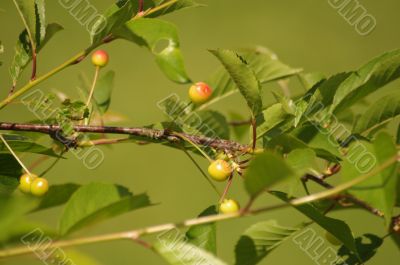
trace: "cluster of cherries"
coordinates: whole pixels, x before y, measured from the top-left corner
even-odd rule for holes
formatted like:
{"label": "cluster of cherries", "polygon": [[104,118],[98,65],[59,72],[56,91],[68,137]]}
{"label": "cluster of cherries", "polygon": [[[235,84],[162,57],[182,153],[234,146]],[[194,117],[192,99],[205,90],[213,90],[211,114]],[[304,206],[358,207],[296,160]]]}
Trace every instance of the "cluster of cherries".
{"label": "cluster of cherries", "polygon": [[[47,193],[49,187],[47,180],[31,173],[21,175],[19,189],[25,193],[30,193],[36,196],[42,196]],[[226,181],[233,172],[233,168],[229,162],[224,159],[216,159],[209,165],[208,170],[209,173],[212,178],[217,181]],[[189,88],[189,99],[195,104],[201,104],[209,100],[212,94],[212,90],[210,86],[203,82],[197,82]],[[106,51],[102,50],[97,50],[92,55],[91,60],[93,65],[97,67],[103,67],[107,65],[109,60],[109,57]],[[220,212],[225,213],[231,213],[236,212],[240,209],[239,205],[235,200],[229,199],[224,199],[224,200],[219,207]]]}
{"label": "cluster of cherries", "polygon": [[[210,164],[208,168],[208,172],[212,178],[216,181],[221,181],[219,182],[226,181],[230,177],[233,172],[233,167],[229,162],[224,159],[216,159]],[[189,97],[193,103],[197,104],[201,104],[209,100],[212,94],[212,90],[210,86],[203,82],[198,82],[190,87],[189,92]],[[240,207],[238,203],[234,200],[230,199],[224,199],[222,203],[220,204],[219,208],[220,212],[225,213],[233,213],[239,211]]]}
{"label": "cluster of cherries", "polygon": [[42,196],[47,193],[47,192],[49,188],[48,182],[45,178],[39,177],[37,175],[30,173],[24,173],[20,178],[19,190],[20,190],[25,193],[29,193],[33,195],[38,197]]}

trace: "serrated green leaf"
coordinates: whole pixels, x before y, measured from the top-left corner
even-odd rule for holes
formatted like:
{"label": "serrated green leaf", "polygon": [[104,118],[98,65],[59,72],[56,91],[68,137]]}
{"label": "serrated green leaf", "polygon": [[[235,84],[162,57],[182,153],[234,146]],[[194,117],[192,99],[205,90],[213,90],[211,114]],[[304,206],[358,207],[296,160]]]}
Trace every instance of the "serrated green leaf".
{"label": "serrated green leaf", "polygon": [[340,84],[336,91],[331,108],[331,112],[337,113],[353,105],[354,103],[382,87],[400,77],[400,50],[395,50],[386,53],[372,60],[353,73]]}
{"label": "serrated green leaf", "polygon": [[386,96],[376,101],[370,106],[368,108],[359,118],[353,128],[353,133],[357,134],[361,134],[371,130],[389,121],[400,114],[400,94],[396,93],[391,95]]}
{"label": "serrated green leaf", "polygon": [[[249,49],[239,52],[240,56],[247,62],[249,66],[254,72],[257,79],[262,85],[272,81],[276,81],[280,79],[289,77],[299,73],[303,70],[289,67],[278,60],[277,56],[264,47],[257,47],[254,49]],[[202,109],[227,97],[239,91],[236,85],[224,67],[220,68],[207,82],[213,89],[213,93],[210,100],[198,108]]]}
{"label": "serrated green leaf", "polygon": [[289,165],[280,157],[275,154],[267,152],[265,152],[259,155],[258,155],[250,162],[249,167],[245,170],[244,175],[244,182],[246,189],[250,196],[255,196],[266,189],[286,180],[295,175],[295,173]]}
{"label": "serrated green leaf", "polygon": [[262,102],[260,88],[261,90],[260,84],[254,72],[250,67],[247,62],[234,51],[228,50],[218,49],[220,50],[211,50],[210,52],[216,56],[223,65],[231,77],[233,81],[236,85],[242,95],[245,98],[254,118],[258,114],[262,111]]}
{"label": "serrated green leaf", "polygon": [[114,83],[115,72],[113,71],[108,71],[107,73],[100,77],[96,85],[96,89],[94,91],[93,97],[95,101],[95,103],[101,115],[105,114],[109,108],[111,101],[111,96]]}
{"label": "serrated green leaf", "polygon": [[[375,170],[383,163],[396,156],[397,151],[391,136],[384,132],[380,132],[372,143],[364,141],[358,141],[350,145],[347,157],[342,165],[342,176],[345,181],[349,181],[361,175],[361,174]],[[347,191],[351,194],[364,201],[373,207],[381,210],[384,214],[387,226],[390,225],[392,214],[396,199],[397,177],[397,170],[398,166],[395,162],[394,164],[367,179],[362,183],[352,187]]]}
{"label": "serrated green leaf", "polygon": [[[122,38],[142,46],[146,46],[153,54],[159,67],[169,79],[178,83],[188,83],[190,80],[186,73],[184,66],[183,57],[181,52],[177,29],[172,23],[157,19],[142,18],[138,19],[132,20],[124,24],[124,26],[119,28],[114,31],[114,35],[120,38]],[[158,51],[159,46],[163,41],[167,41],[166,46],[160,51]]]}
{"label": "serrated green leaf", "polygon": [[[353,236],[351,230],[347,224],[343,221],[325,216],[321,213],[311,204],[302,204],[304,205],[294,206],[296,209],[305,215],[334,236],[346,246],[349,250],[358,255],[355,241]],[[294,198],[289,198],[284,192],[275,191],[270,193],[286,202],[290,202],[289,201]]]}
{"label": "serrated green leaf", "polygon": [[124,187],[110,184],[92,183],[81,187],[72,194],[65,207],[62,215],[59,221],[59,231],[62,236],[70,233],[90,224],[93,224],[118,215],[137,209],[151,205],[148,196],[145,194],[134,195],[125,188]]}
{"label": "serrated green leaf", "polygon": [[338,162],[340,157],[322,148],[314,147],[310,146],[306,143],[299,139],[295,136],[290,134],[283,134],[278,136],[277,136],[268,141],[264,141],[264,147],[270,149],[276,150],[280,150],[281,152],[286,154],[296,149],[300,149],[311,148],[315,152],[317,156],[332,162]]}
{"label": "serrated green leaf", "polygon": [[254,265],[260,262],[264,258],[273,250],[279,246],[285,240],[301,229],[301,227],[294,228],[281,226],[274,220],[270,220],[268,221],[260,222],[253,225],[248,228],[242,235],[237,243],[235,247],[236,265]]}
{"label": "serrated green leaf", "polygon": [[[216,223],[205,223],[207,224],[202,224],[190,227],[186,234],[187,239],[189,244],[190,243],[211,253],[216,254],[217,250],[216,237]],[[216,206],[213,205],[204,210],[198,217],[201,217],[218,214],[217,209],[216,211]]]}
{"label": "serrated green leaf", "polygon": [[51,185],[49,188],[48,192],[41,198],[40,203],[36,209],[34,209],[34,211],[38,211],[47,209],[53,207],[59,206],[66,203],[70,198],[75,191],[80,187],[80,185],[71,183],[67,183],[65,184],[55,185]]}
{"label": "serrated green leaf", "polygon": [[154,245],[154,249],[168,264],[175,265],[187,264],[188,265],[225,265],[227,264],[216,257],[212,254],[194,245],[189,243],[185,240],[183,235],[181,235],[179,230],[175,230],[173,229],[162,235],[158,237],[158,241]]}

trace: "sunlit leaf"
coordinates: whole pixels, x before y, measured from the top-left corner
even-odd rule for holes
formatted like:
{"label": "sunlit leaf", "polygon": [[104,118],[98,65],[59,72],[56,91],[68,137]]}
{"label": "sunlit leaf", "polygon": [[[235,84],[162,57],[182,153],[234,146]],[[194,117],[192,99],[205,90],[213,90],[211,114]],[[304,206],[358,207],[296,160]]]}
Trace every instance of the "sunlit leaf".
{"label": "sunlit leaf", "polygon": [[301,229],[301,226],[293,228],[280,226],[275,220],[270,220],[268,221],[260,222],[253,225],[247,229],[242,235],[236,245],[235,250],[236,261],[235,264],[238,265],[254,265],[260,262],[264,258],[273,250],[281,244],[288,238]]}
{"label": "sunlit leaf", "polygon": [[81,187],[73,193],[66,205],[59,221],[59,230],[61,235],[65,235],[82,228],[82,227],[99,222],[104,220],[133,210],[151,205],[148,197],[146,194],[134,195],[125,188],[124,187],[110,184],[92,183]]}
{"label": "sunlit leaf", "polygon": [[262,111],[262,102],[260,89],[260,83],[256,76],[254,71],[242,57],[235,52],[230,50],[224,50],[220,49],[218,50],[211,50],[211,54],[212,53],[218,58],[225,68],[229,74],[239,90],[245,99],[254,117]]}
{"label": "sunlit leaf", "polygon": [[357,133],[359,134],[363,133],[368,130],[371,130],[376,127],[388,122],[400,114],[400,94],[396,93],[384,97],[376,101],[370,106],[368,108],[360,117],[357,121],[353,129],[353,133]]}
{"label": "sunlit leaf", "polygon": [[[154,54],[157,64],[167,77],[173,81],[180,83],[188,83],[190,80],[186,73],[184,66],[183,57],[180,48],[180,44],[176,27],[172,23],[157,19],[142,18],[129,21],[122,27],[116,29],[114,33],[117,37],[125,39],[135,43],[138,45],[145,46]],[[163,43],[165,40],[167,45],[160,50],[159,45]]]}

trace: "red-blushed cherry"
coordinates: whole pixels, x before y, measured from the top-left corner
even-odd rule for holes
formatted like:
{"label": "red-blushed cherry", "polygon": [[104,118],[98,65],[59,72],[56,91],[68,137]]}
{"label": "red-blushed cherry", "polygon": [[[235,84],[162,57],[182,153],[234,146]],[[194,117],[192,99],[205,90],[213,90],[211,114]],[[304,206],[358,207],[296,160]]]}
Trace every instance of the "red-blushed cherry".
{"label": "red-blushed cherry", "polygon": [[224,199],[224,201],[220,204],[219,209],[220,212],[225,214],[230,213],[234,213],[240,210],[240,208],[239,203],[232,199]]}
{"label": "red-blushed cherry", "polygon": [[109,60],[109,56],[107,52],[103,50],[98,50],[93,53],[91,58],[92,60],[93,65],[100,67],[102,67],[106,66]]}
{"label": "red-blushed cherry", "polygon": [[30,193],[31,191],[31,186],[34,180],[38,178],[38,176],[34,174],[25,173],[20,177],[19,182],[20,183],[18,187],[20,191],[24,192],[25,193]]}
{"label": "red-blushed cherry", "polygon": [[210,86],[207,84],[203,82],[198,82],[190,87],[189,90],[189,97],[193,103],[200,104],[205,102],[210,98],[212,94],[212,90]]}
{"label": "red-blushed cherry", "polygon": [[226,161],[221,159],[217,159],[210,164],[208,168],[208,172],[213,179],[217,181],[225,181],[231,175],[233,170],[229,162]]}
{"label": "red-blushed cherry", "polygon": [[42,178],[39,177],[34,180],[31,185],[31,193],[35,196],[39,197],[42,196],[47,193],[47,192],[49,188],[48,182],[46,179]]}

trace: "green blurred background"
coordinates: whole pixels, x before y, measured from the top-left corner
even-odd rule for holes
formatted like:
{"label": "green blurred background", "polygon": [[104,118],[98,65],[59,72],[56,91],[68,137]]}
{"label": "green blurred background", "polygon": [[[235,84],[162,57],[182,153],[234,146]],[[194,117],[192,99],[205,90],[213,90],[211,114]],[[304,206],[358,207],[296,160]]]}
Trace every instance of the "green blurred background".
{"label": "green blurred background", "polygon": [[[188,74],[195,80],[204,80],[217,68],[218,62],[206,50],[212,48],[234,48],[257,44],[267,46],[278,54],[281,60],[294,67],[304,68],[307,72],[319,71],[328,75],[356,68],[368,60],[388,50],[400,47],[400,37],[398,33],[400,2],[395,0],[374,1],[370,0],[359,0],[377,20],[377,28],[367,36],[360,36],[329,4],[327,0],[282,1],[252,0],[209,0],[204,2],[208,6],[179,12],[163,18],[178,24]],[[70,155],[68,160],[58,164],[47,177],[52,184],[69,182],[84,183],[95,181],[117,183],[128,187],[136,193],[147,192],[153,201],[161,204],[115,218],[75,234],[79,236],[131,229],[194,217],[205,208],[215,202],[217,198],[195,167],[182,152],[157,145],[137,146],[133,144],[123,144],[104,149],[105,160],[97,170],[88,170],[82,162]],[[167,80],[158,69],[149,52],[125,41],[116,41],[104,47],[112,57],[108,69],[114,69],[117,74],[111,109],[116,112],[123,113],[128,119],[121,124],[129,126],[140,126],[166,119],[156,106],[156,102],[174,92],[186,98],[187,86],[177,85]],[[56,1],[46,1],[48,21],[61,23],[66,29],[52,39],[41,53],[39,59],[38,74],[46,72],[89,45],[89,33]],[[251,224],[261,220],[276,219],[283,225],[294,225],[307,219],[291,209],[287,209],[238,220],[226,221],[218,224],[218,238],[219,256],[232,265],[234,245],[242,231]],[[75,248],[97,259],[100,264],[165,264],[157,255],[131,242],[122,241]],[[23,26],[11,0],[1,0],[0,5],[0,38],[6,49],[0,59],[4,62],[0,69],[1,90],[0,97],[5,97],[11,84],[8,68],[13,56],[13,46]],[[41,84],[40,88],[47,92],[58,90],[77,97],[78,73],[84,73],[91,78],[94,69],[87,60],[77,66],[71,67]],[[361,211],[348,211],[331,214],[346,220],[358,235],[370,232],[381,236],[385,234],[381,220]],[[289,240],[260,264],[314,264],[311,259]],[[399,251],[388,237],[370,264],[397,264],[400,257]],[[17,103],[0,112],[0,121],[26,121],[35,118],[30,112]],[[57,208],[29,216],[34,220],[41,221],[55,227],[62,208]],[[237,95],[223,101],[214,107],[225,112],[236,111],[243,102]],[[230,196],[238,199],[243,204],[247,198],[239,181],[235,181]],[[42,264],[31,256],[7,260],[4,264]],[[89,0],[102,13],[113,0]],[[264,196],[256,205],[271,203],[273,199]],[[29,75],[27,70],[19,84],[27,81]],[[398,83],[394,83],[384,90],[397,89]],[[267,87],[266,101],[272,101],[270,94]],[[198,160],[206,168],[205,160]],[[322,236],[323,231],[313,226]],[[24,156],[27,161],[34,159]],[[155,237],[145,237],[150,240]]]}

